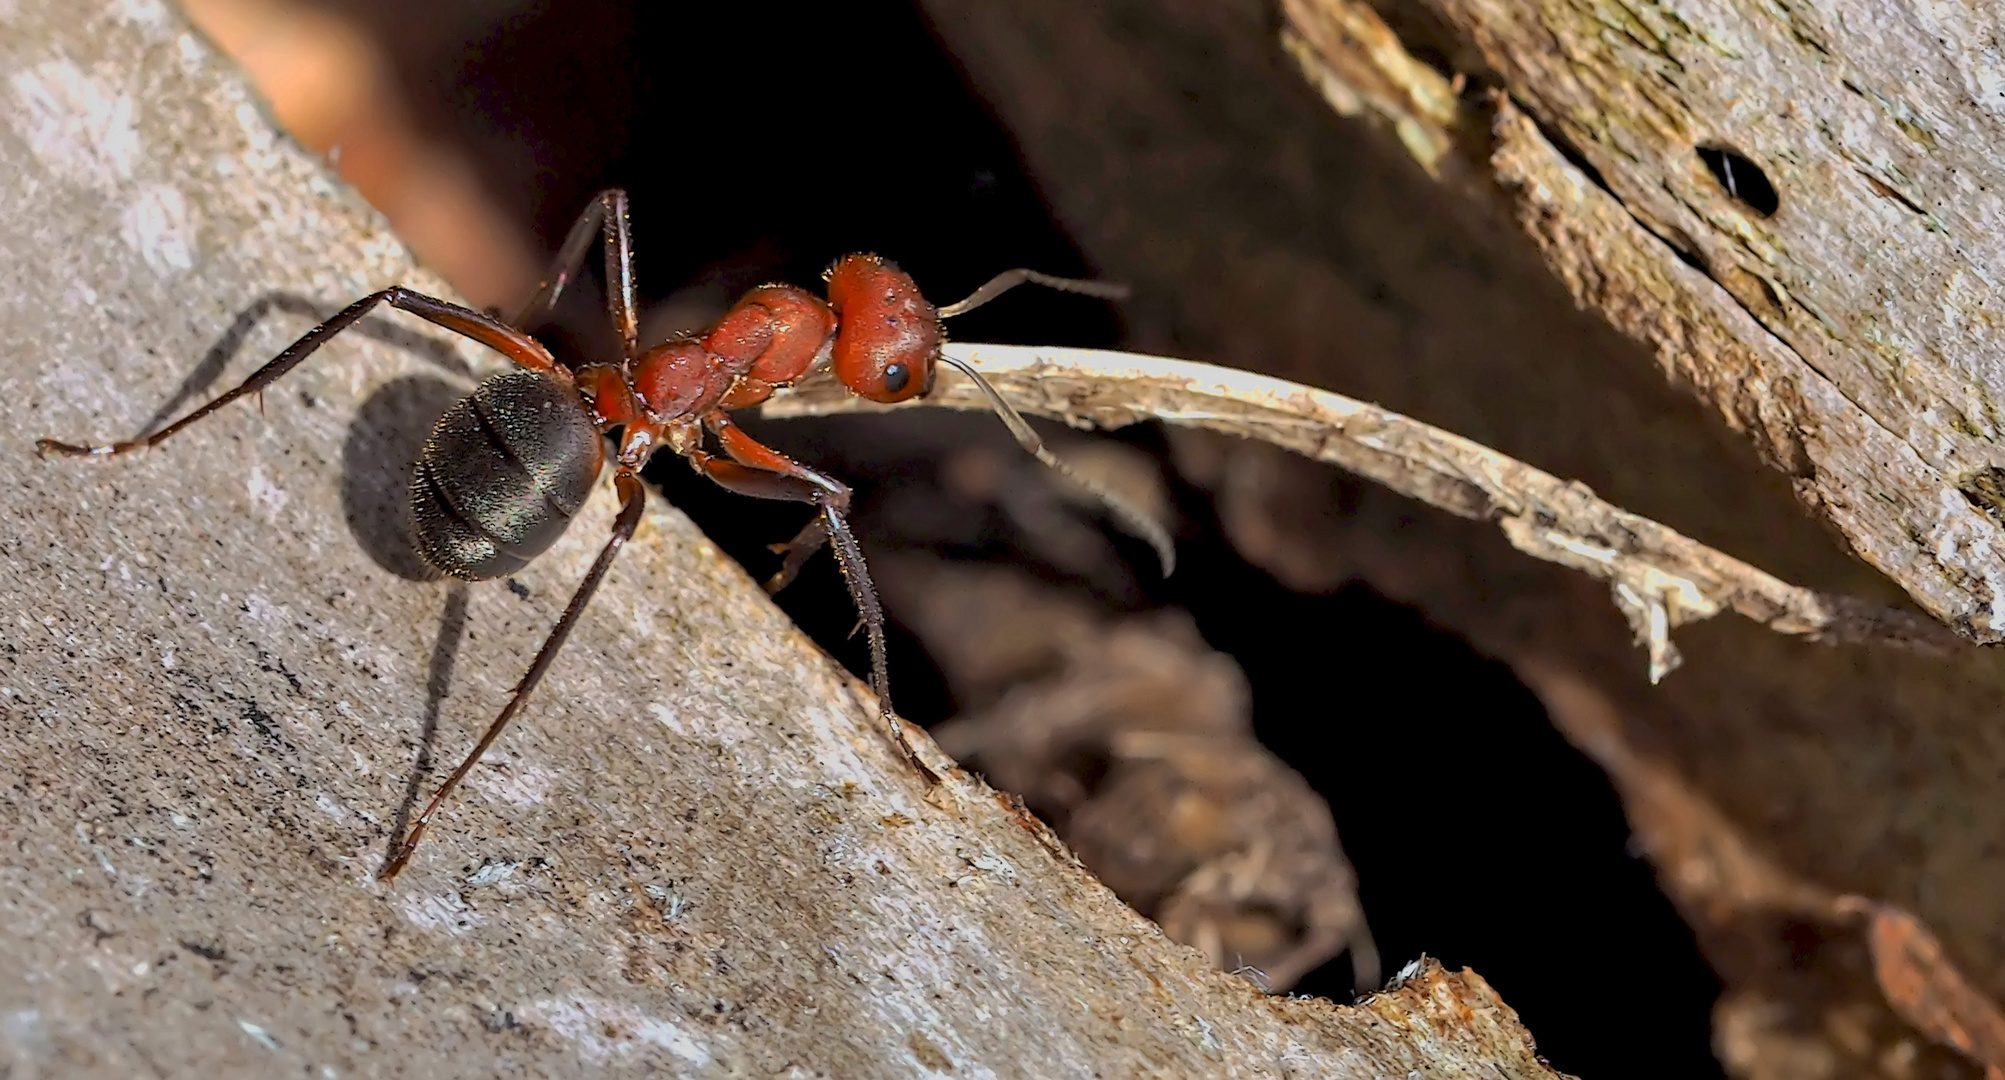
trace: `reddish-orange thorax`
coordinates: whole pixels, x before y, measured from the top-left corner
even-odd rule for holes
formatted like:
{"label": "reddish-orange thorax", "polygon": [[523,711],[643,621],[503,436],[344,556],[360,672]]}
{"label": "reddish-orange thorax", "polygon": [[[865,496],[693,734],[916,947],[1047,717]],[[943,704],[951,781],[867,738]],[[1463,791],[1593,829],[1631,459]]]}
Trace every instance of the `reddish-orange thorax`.
{"label": "reddish-orange thorax", "polygon": [[750,291],[703,336],[704,344],[736,372],[773,386],[788,385],[805,375],[820,357],[836,329],[837,317],[827,304],[801,288],[788,285],[764,285]]}
{"label": "reddish-orange thorax", "polygon": [[598,426],[604,429],[629,423],[637,417],[637,403],[623,371],[619,366],[596,364],[582,367],[575,372],[574,379],[581,396],[593,413]]}
{"label": "reddish-orange thorax", "polygon": [[695,339],[678,339],[649,349],[630,368],[629,377],[634,392],[655,420],[666,422],[698,416],[716,406],[739,372]]}
{"label": "reddish-orange thorax", "polygon": [[576,372],[578,388],[603,428],[645,419],[665,425],[696,419],[713,410],[745,407],[765,400],[775,387],[794,383],[826,360],[844,385],[862,397],[889,403],[914,397],[928,389],[943,338],[936,309],[922,297],[915,282],[894,264],[875,255],[859,254],[841,258],[828,273],[828,303],[793,285],[765,285],[751,290],[700,338],[683,338],[653,347],[624,366],[591,365]]}

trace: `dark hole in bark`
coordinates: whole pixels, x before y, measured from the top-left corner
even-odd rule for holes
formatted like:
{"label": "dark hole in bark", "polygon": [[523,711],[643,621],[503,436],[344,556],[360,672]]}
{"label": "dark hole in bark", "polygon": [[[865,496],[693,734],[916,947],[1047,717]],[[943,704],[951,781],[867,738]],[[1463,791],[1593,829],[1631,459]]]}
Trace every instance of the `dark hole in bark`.
{"label": "dark hole in bark", "polygon": [[1718,146],[1699,146],[1696,152],[1714,178],[1729,195],[1764,218],[1773,215],[1779,208],[1779,194],[1763,170],[1747,157],[1729,148]]}
{"label": "dark hole in bark", "polygon": [[2001,522],[2005,522],[2005,470],[1994,465],[1968,472],[1959,480],[1958,489],[1971,504]]}

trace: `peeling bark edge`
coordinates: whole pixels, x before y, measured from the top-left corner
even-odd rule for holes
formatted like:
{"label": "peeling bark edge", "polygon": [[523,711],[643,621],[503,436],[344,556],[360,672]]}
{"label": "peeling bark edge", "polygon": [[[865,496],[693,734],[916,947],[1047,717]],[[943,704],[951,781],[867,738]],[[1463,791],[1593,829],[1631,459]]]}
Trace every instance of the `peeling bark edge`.
{"label": "peeling bark edge", "polygon": [[[1521,553],[1602,579],[1648,655],[1650,679],[1657,682],[1681,663],[1669,631],[1729,610],[1777,632],[1827,641],[1868,642],[1938,652],[1965,647],[1962,640],[1926,619],[1866,601],[1802,588],[1594,496],[1584,484],[1569,482],[1470,440],[1375,405],[1278,379],[1189,361],[1101,350],[952,343],[948,354],[981,372],[1018,410],[1081,427],[1115,428],[1145,420],[1170,422],[1267,442],[1352,472],[1424,503],[1467,518],[1494,522]],[[969,379],[947,368],[930,396],[889,408],[862,401],[826,379],[786,391],[765,406],[764,416],[780,418],[927,405],[984,411],[989,403]]]}
{"label": "peeling bark edge", "polygon": [[[1988,644],[2005,640],[2005,590],[1997,566],[1979,578],[1955,559],[1964,550],[1980,563],[1992,561],[1973,545],[1987,545],[1992,526],[1950,483],[1767,330],[1713,279],[1678,257],[1668,243],[1648,230],[1563,155],[1510,99],[1498,98],[1492,161],[1499,182],[1515,197],[1518,220],[1580,305],[1603,313],[1618,329],[1654,349],[1664,374],[1714,406],[1731,425],[1750,436],[1767,459],[1791,476],[1799,499],[1838,528],[1857,555],[1905,587],[1925,609],[1972,640]],[[1946,493],[1933,506],[1920,504],[1912,493],[1932,490]],[[1883,519],[1891,514],[1904,543],[1891,541]]]}
{"label": "peeling bark edge", "polygon": [[[1494,88],[1445,105],[1441,95],[1468,85],[1413,62],[1376,12],[1354,0],[1284,0],[1283,46],[1337,112],[1364,116],[1396,137],[1432,176],[1483,199],[1502,199],[1577,301],[1656,353],[1662,373],[1711,406],[1777,470],[1790,477],[1800,502],[1839,532],[1853,553],[1900,585],[1929,613],[1979,644],[2005,641],[2005,563],[1985,470],[1951,477],[1843,392],[1836,378],[1772,330],[1746,297],[1772,296],[1782,287],[1736,261],[1719,261],[1665,219],[1629,208],[1591,162],[1520,100],[1519,91],[1465,42],[1435,43],[1478,67],[1477,79]],[[1485,21],[1498,13],[1478,4],[1463,13],[1483,50],[1504,48]],[[1543,77],[1562,78],[1557,68],[1533,66]]]}

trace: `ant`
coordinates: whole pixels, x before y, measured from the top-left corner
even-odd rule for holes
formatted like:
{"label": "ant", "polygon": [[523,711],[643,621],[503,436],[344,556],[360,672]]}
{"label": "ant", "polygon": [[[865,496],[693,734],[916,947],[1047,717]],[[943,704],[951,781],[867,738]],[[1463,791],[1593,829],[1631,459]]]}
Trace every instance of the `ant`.
{"label": "ant", "polygon": [[[401,287],[371,293],[314,327],[236,387],[150,435],[104,446],[37,440],[37,453],[103,458],[158,444],[242,396],[259,393],[379,305],[387,304],[494,349],[517,366],[481,382],[442,416],[416,462],[410,496],[415,548],[430,566],[469,582],[510,575],[552,546],[584,504],[611,447],[620,508],[610,536],[499,714],[408,830],[378,878],[391,880],[407,865],[435,814],[512,720],[546,673],[621,549],[635,534],[646,501],[639,470],[664,447],[724,488],[747,496],[811,504],[819,511],[790,543],[774,546],[784,561],[765,589],[777,592],[823,544],[831,547],[868,635],[872,689],[895,744],[930,784],[943,778],[919,757],[890,700],[881,607],[848,518],[849,487],[758,442],[730,420],[729,411],[763,403],[777,390],[827,368],[854,394],[886,404],[927,394],[942,361],[972,378],[1025,449],[1101,497],[1113,513],[1156,548],[1166,574],[1174,564],[1170,541],[1159,525],[1063,466],[1013,408],[971,367],[942,354],[942,324],[1025,282],[1114,300],[1126,296],[1125,286],[1053,277],[1022,268],[1002,273],[958,303],[935,309],[908,274],[874,254],[844,255],[826,272],[827,302],[796,286],[770,283],[750,290],[710,329],[644,348],[639,342],[627,195],[608,188],[581,212],[538,290],[511,322]],[[523,329],[545,318],[580,270],[594,238],[603,244],[608,312],[623,346],[621,362],[566,365]]]}

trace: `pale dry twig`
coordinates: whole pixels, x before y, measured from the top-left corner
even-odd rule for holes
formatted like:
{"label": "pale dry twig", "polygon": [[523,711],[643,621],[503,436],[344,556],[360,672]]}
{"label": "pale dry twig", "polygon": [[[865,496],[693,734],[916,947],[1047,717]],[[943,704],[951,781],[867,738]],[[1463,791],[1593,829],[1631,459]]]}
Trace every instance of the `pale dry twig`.
{"label": "pale dry twig", "polygon": [[[1829,641],[1864,641],[1935,650],[1963,647],[1962,638],[1928,618],[1861,599],[1805,589],[1597,497],[1583,484],[1567,481],[1462,437],[1374,405],[1287,381],[1191,361],[1103,350],[953,343],[947,353],[982,373],[1020,411],[1082,427],[1114,428],[1155,419],[1260,440],[1332,464],[1461,517],[1495,522],[1519,551],[1609,581],[1614,600],[1647,650],[1653,683],[1681,662],[1669,633],[1679,626],[1730,610],[1778,632]],[[799,385],[766,405],[763,415],[779,418],[892,408],[857,399],[830,381]],[[985,410],[990,405],[971,380],[942,367],[933,393],[913,404]]]}

